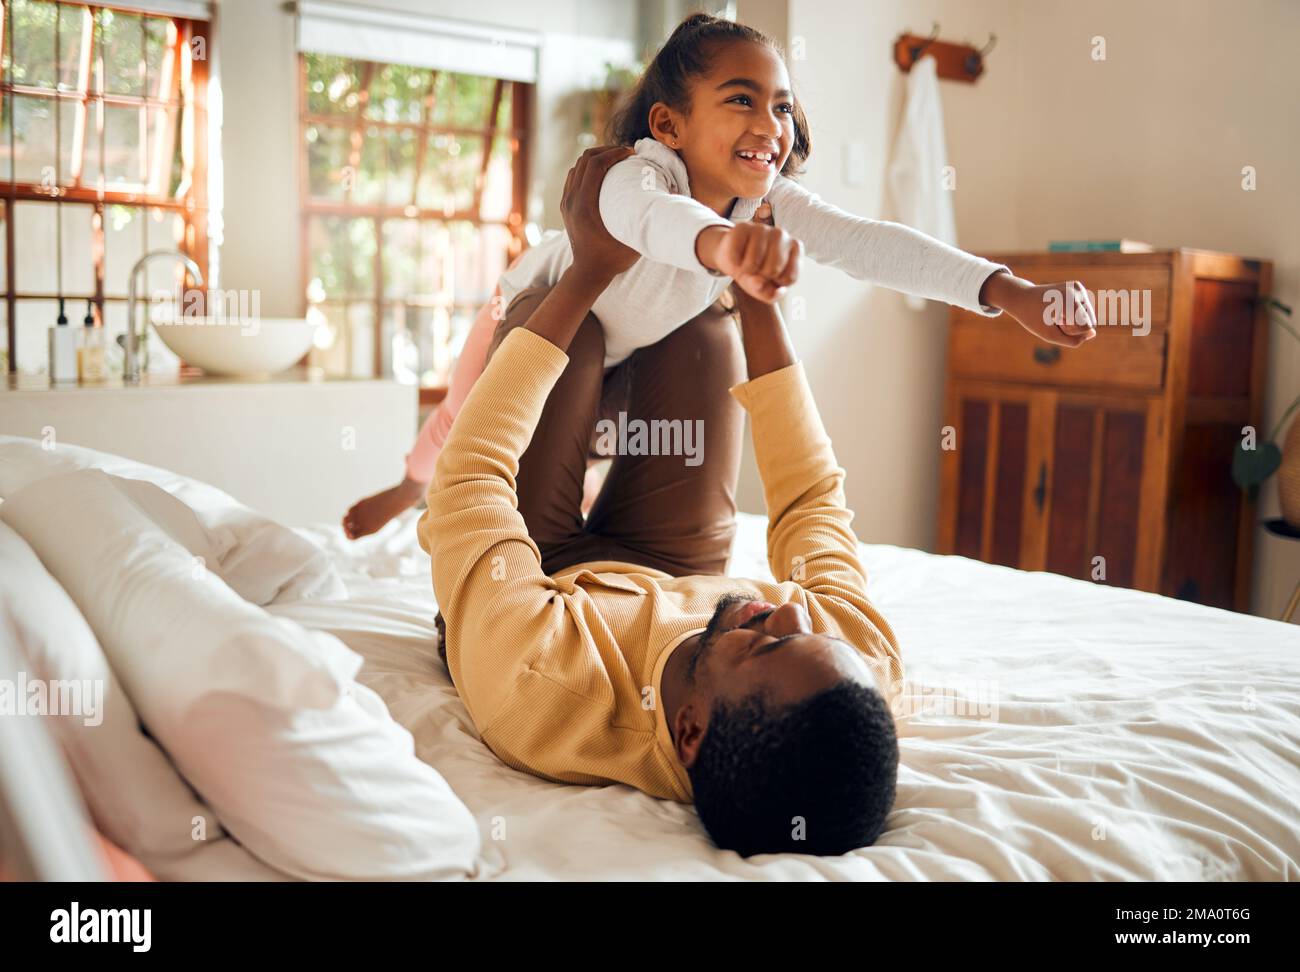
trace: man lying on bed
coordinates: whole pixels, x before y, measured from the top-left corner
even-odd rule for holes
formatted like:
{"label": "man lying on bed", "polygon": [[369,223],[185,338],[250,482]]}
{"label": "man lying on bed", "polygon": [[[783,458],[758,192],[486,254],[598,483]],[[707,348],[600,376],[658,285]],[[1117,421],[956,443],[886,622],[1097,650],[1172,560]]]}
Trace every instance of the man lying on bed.
{"label": "man lying on bed", "polygon": [[[575,261],[554,288],[522,292],[506,311],[485,371],[463,407],[437,464],[418,535],[430,555],[447,667],[484,741],[506,764],[551,780],[590,785],[624,782],[657,797],[692,802],[715,844],[747,855],[766,852],[839,853],[871,844],[882,831],[895,794],[898,748],[889,704],[903,673],[894,633],[869,601],[835,456],[777,310],[737,293],[742,328],[716,306],[629,360],[633,368],[604,369],[604,336],[589,308],[608,283],[638,257],[604,231],[596,204],[603,173],[628,150],[589,150],[570,172],[561,203]],[[680,456],[618,454],[586,523],[580,512],[589,442],[603,407],[619,395],[630,427],[636,418],[703,422],[704,463],[691,465]],[[748,411],[769,514],[768,555],[777,584],[722,577],[734,532],[734,487],[744,416],[737,402]],[[797,267],[798,251],[775,237],[784,265]]]}

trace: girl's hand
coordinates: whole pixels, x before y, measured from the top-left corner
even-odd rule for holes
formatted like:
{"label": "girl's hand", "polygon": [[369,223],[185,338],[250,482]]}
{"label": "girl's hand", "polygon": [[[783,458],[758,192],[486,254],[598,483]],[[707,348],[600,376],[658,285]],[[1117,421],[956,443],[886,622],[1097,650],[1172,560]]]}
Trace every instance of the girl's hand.
{"label": "girl's hand", "polygon": [[1007,273],[1000,271],[990,275],[981,291],[980,300],[986,305],[1000,308],[1013,317],[1027,331],[1045,342],[1071,348],[1077,347],[1096,336],[1096,313],[1087,290],[1080,281],[1075,280],[1043,285],[1037,285]]}
{"label": "girl's hand", "polygon": [[803,248],[800,242],[778,227],[759,222],[740,222],[732,227],[710,227],[701,232],[697,240],[697,255],[702,264],[732,278],[740,289],[760,300],[770,303],[779,299],[787,288],[797,280]]}
{"label": "girl's hand", "polygon": [[574,257],[574,268],[587,275],[607,282],[633,265],[640,256],[636,251],[616,240],[606,229],[599,212],[599,194],[606,173],[615,164],[633,154],[633,149],[626,147],[599,146],[586,150],[569,171],[562,193],[561,212]]}

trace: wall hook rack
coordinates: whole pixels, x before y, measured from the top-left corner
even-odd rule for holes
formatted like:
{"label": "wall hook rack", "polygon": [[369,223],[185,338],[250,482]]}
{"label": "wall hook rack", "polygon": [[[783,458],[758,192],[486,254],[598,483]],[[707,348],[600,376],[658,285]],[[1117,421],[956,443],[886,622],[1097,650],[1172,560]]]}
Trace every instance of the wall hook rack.
{"label": "wall hook rack", "polygon": [[970,44],[960,44],[939,40],[940,26],[936,21],[929,36],[921,36],[905,33],[897,38],[894,45],[894,60],[903,72],[908,73],[917,60],[924,56],[935,57],[937,74],[942,79],[955,80],[972,83],[983,74],[984,58],[996,45],[997,39],[995,34],[990,33],[987,43],[980,49]]}

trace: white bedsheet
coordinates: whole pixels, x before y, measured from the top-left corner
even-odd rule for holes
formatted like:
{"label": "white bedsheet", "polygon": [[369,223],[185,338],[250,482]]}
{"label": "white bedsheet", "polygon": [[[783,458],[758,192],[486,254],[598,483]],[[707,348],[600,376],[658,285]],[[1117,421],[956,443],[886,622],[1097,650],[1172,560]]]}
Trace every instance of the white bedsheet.
{"label": "white bedsheet", "polygon": [[[844,879],[1275,880],[1300,878],[1300,628],[1133,591],[882,545],[862,545],[873,597],[900,636],[912,712],[900,721],[901,764],[896,805],[887,832],[874,846],[837,858],[776,854],[745,860],[711,846],[690,807],[653,799],[623,785],[592,788],[552,784],[506,767],[481,743],[437,656],[429,564],[415,537],[416,510],[356,544],[326,526],[302,531],[328,550],[341,568],[351,599],[276,606],[272,610],[334,633],[367,659],[360,679],[383,696],[395,718],[413,733],[420,756],[438,769],[475,814],[485,837],[482,879]],[[763,518],[743,515],[731,575],[766,577]]]}

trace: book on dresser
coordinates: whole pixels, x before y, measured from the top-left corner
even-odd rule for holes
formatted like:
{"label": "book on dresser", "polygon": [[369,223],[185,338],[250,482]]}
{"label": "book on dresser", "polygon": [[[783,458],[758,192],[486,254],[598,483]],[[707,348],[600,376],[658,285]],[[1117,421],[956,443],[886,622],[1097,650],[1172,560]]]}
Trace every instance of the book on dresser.
{"label": "book on dresser", "polygon": [[1262,420],[1268,329],[1264,298],[1270,291],[1272,263],[1204,250],[1179,249],[1141,253],[1071,252],[984,254],[1039,284],[1079,279],[1090,293],[1098,314],[1097,337],[1074,350],[1048,344],[1032,336],[1006,315],[990,319],[953,307],[946,365],[945,448],[941,451],[939,551],[1029,570],[1044,570],[1113,585],[1131,587],[1239,611],[1249,610],[1256,505],[1230,478],[1233,453],[1248,425],[1258,430]]}

